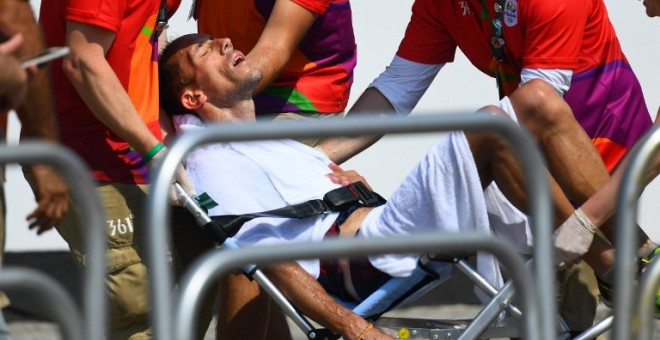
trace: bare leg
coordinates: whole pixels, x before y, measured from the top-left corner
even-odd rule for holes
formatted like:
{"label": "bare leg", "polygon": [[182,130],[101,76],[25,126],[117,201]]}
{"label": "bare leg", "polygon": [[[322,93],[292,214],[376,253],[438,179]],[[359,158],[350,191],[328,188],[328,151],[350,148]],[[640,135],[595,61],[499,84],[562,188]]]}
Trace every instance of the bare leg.
{"label": "bare leg", "polygon": [[534,80],[527,83],[514,92],[510,99],[520,123],[530,130],[540,144],[548,161],[549,169],[570,200],[576,203],[582,203],[595,193],[609,178],[606,168],[589,137],[576,121],[572,111],[568,105],[545,81]]}
{"label": "bare leg", "polygon": [[[550,172],[571,202],[577,205],[581,205],[598,191],[610,179],[603,162],[588,136],[576,121],[572,111],[568,105],[552,88],[549,84],[541,80],[533,80],[523,85],[511,95],[510,99],[520,123],[529,129],[538,141],[547,159]],[[614,260],[614,253],[612,248],[605,242],[597,237],[589,252],[584,258],[591,263],[601,263],[593,269],[598,275],[612,267]],[[615,234],[613,224],[609,221],[604,223],[601,229],[611,241]],[[638,228],[641,240],[640,247],[648,241],[648,237]]]}
{"label": "bare leg", "polygon": [[[484,187],[488,185],[491,181],[495,181],[506,197],[517,207],[522,211],[528,211],[526,190],[522,181],[523,175],[516,158],[509,150],[507,143],[493,134],[468,134],[467,138],[475,160]],[[555,215],[555,228],[571,215],[575,209],[553,177],[549,175]],[[584,258],[592,267],[596,273],[605,273],[611,268],[613,258],[605,258],[600,255],[606,250],[610,251],[611,247],[596,237],[589,252]],[[486,111],[504,114],[498,107],[486,107]]]}
{"label": "bare leg", "polygon": [[270,298],[257,284],[241,274],[232,274],[222,280],[220,290],[220,303],[216,331],[216,339],[266,339],[281,340],[291,339],[287,323],[281,310],[272,302]]}

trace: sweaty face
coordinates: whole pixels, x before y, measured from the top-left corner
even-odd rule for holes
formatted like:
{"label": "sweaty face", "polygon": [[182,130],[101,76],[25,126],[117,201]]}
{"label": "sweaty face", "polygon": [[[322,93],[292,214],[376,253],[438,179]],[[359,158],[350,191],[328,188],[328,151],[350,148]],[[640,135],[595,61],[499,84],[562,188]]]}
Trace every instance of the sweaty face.
{"label": "sweaty face", "polygon": [[650,17],[660,16],[660,0],[644,0],[643,3],[646,8],[646,14]]}
{"label": "sweaty face", "polygon": [[217,104],[235,99],[251,98],[254,88],[262,76],[261,72],[253,67],[245,55],[241,52],[233,49],[231,42],[228,38],[216,39],[208,35],[192,35],[190,39],[191,44],[186,48],[178,52],[183,55],[179,56],[186,59],[182,64],[183,71],[192,81],[193,86],[204,91],[211,101]]}

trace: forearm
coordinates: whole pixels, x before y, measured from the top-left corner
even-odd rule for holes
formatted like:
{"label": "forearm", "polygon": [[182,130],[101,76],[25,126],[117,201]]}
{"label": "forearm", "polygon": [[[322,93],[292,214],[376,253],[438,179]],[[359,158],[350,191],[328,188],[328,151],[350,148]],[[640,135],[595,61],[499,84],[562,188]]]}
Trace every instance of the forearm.
{"label": "forearm", "polygon": [[[0,97],[11,96],[15,89],[25,86],[26,78],[25,73],[18,72],[21,70],[19,62],[12,56],[0,52],[0,65],[4,65],[0,69]],[[11,105],[11,102],[1,104],[8,106]],[[2,107],[2,109],[6,109],[9,107]]]}
{"label": "forearm", "polygon": [[105,52],[100,46],[87,42],[87,37],[79,31],[70,29],[68,37],[71,48],[71,53],[64,61],[64,70],[79,94],[98,120],[128,143],[138,152],[143,155],[155,145],[158,141],[142,120],[126,91],[105,58]]}
{"label": "forearm", "polygon": [[356,339],[368,324],[365,320],[361,318],[335,301],[323,288],[319,283],[298,265],[294,263],[280,264],[269,267],[265,270],[268,276],[273,282],[283,293],[302,313],[336,333],[341,335],[348,339]]}
{"label": "forearm", "polygon": [[[623,177],[623,173],[629,162],[628,154],[617,167],[609,180],[591,197],[580,207],[595,226],[600,227],[606,221],[613,216],[616,209],[616,200],[620,185]],[[648,170],[645,175],[644,184],[651,182],[660,172],[660,154],[656,154],[652,159]],[[657,133],[656,130],[660,128],[660,120],[656,119],[654,126],[651,133]]]}
{"label": "forearm", "polygon": [[278,0],[275,4],[266,26],[254,48],[248,53],[248,57],[253,65],[262,72],[263,77],[255,89],[254,94],[258,93],[267,87],[276,79],[287,64],[302,39],[316,19],[318,15],[304,8],[292,1],[286,0]]}
{"label": "forearm", "polygon": [[[16,109],[18,117],[22,124],[22,136],[38,138],[54,141],[58,139],[53,103],[49,80],[47,67],[41,67],[31,74],[27,81],[27,98]],[[21,32],[24,40],[14,55],[19,59],[24,59],[32,57],[44,50],[44,45],[42,35],[34,17],[31,7],[27,1],[7,0],[0,2],[0,12],[4,13],[0,18],[3,38],[7,38]]]}
{"label": "forearm", "polygon": [[94,114],[102,123],[128,143],[137,151],[143,155],[158,141],[141,119],[132,102],[110,67],[95,69],[90,65],[80,65],[80,73],[75,77],[71,78],[77,91]]}
{"label": "forearm", "polygon": [[[379,136],[369,135],[371,136],[347,137],[336,137],[324,139],[320,144],[320,146],[330,159],[337,164],[340,164],[369,147],[379,140],[383,136]],[[370,114],[383,116],[393,114],[395,111],[393,106],[387,98],[378,90],[374,88],[368,88],[359,98],[347,114],[347,119]]]}

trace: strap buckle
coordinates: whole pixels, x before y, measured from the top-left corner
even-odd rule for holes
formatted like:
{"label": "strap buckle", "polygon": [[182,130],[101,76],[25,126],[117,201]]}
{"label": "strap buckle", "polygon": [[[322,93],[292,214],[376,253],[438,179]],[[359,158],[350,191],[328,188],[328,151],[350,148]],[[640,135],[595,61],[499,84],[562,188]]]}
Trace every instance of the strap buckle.
{"label": "strap buckle", "polygon": [[364,206],[371,206],[380,202],[385,201],[379,195],[369,190],[363,182],[356,182],[347,186],[338,188],[328,192],[324,195],[323,200],[328,206],[331,211],[342,211],[358,203]]}

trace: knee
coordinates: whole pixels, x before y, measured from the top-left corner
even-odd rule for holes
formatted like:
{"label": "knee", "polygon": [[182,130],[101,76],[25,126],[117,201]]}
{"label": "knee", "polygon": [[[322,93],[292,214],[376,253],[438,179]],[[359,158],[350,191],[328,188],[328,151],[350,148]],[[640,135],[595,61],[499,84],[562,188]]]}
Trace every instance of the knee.
{"label": "knee", "polygon": [[525,126],[540,126],[546,128],[556,126],[563,123],[568,116],[572,117],[572,111],[568,105],[548,83],[542,80],[534,79],[524,84],[513,93],[510,98],[518,118]]}

